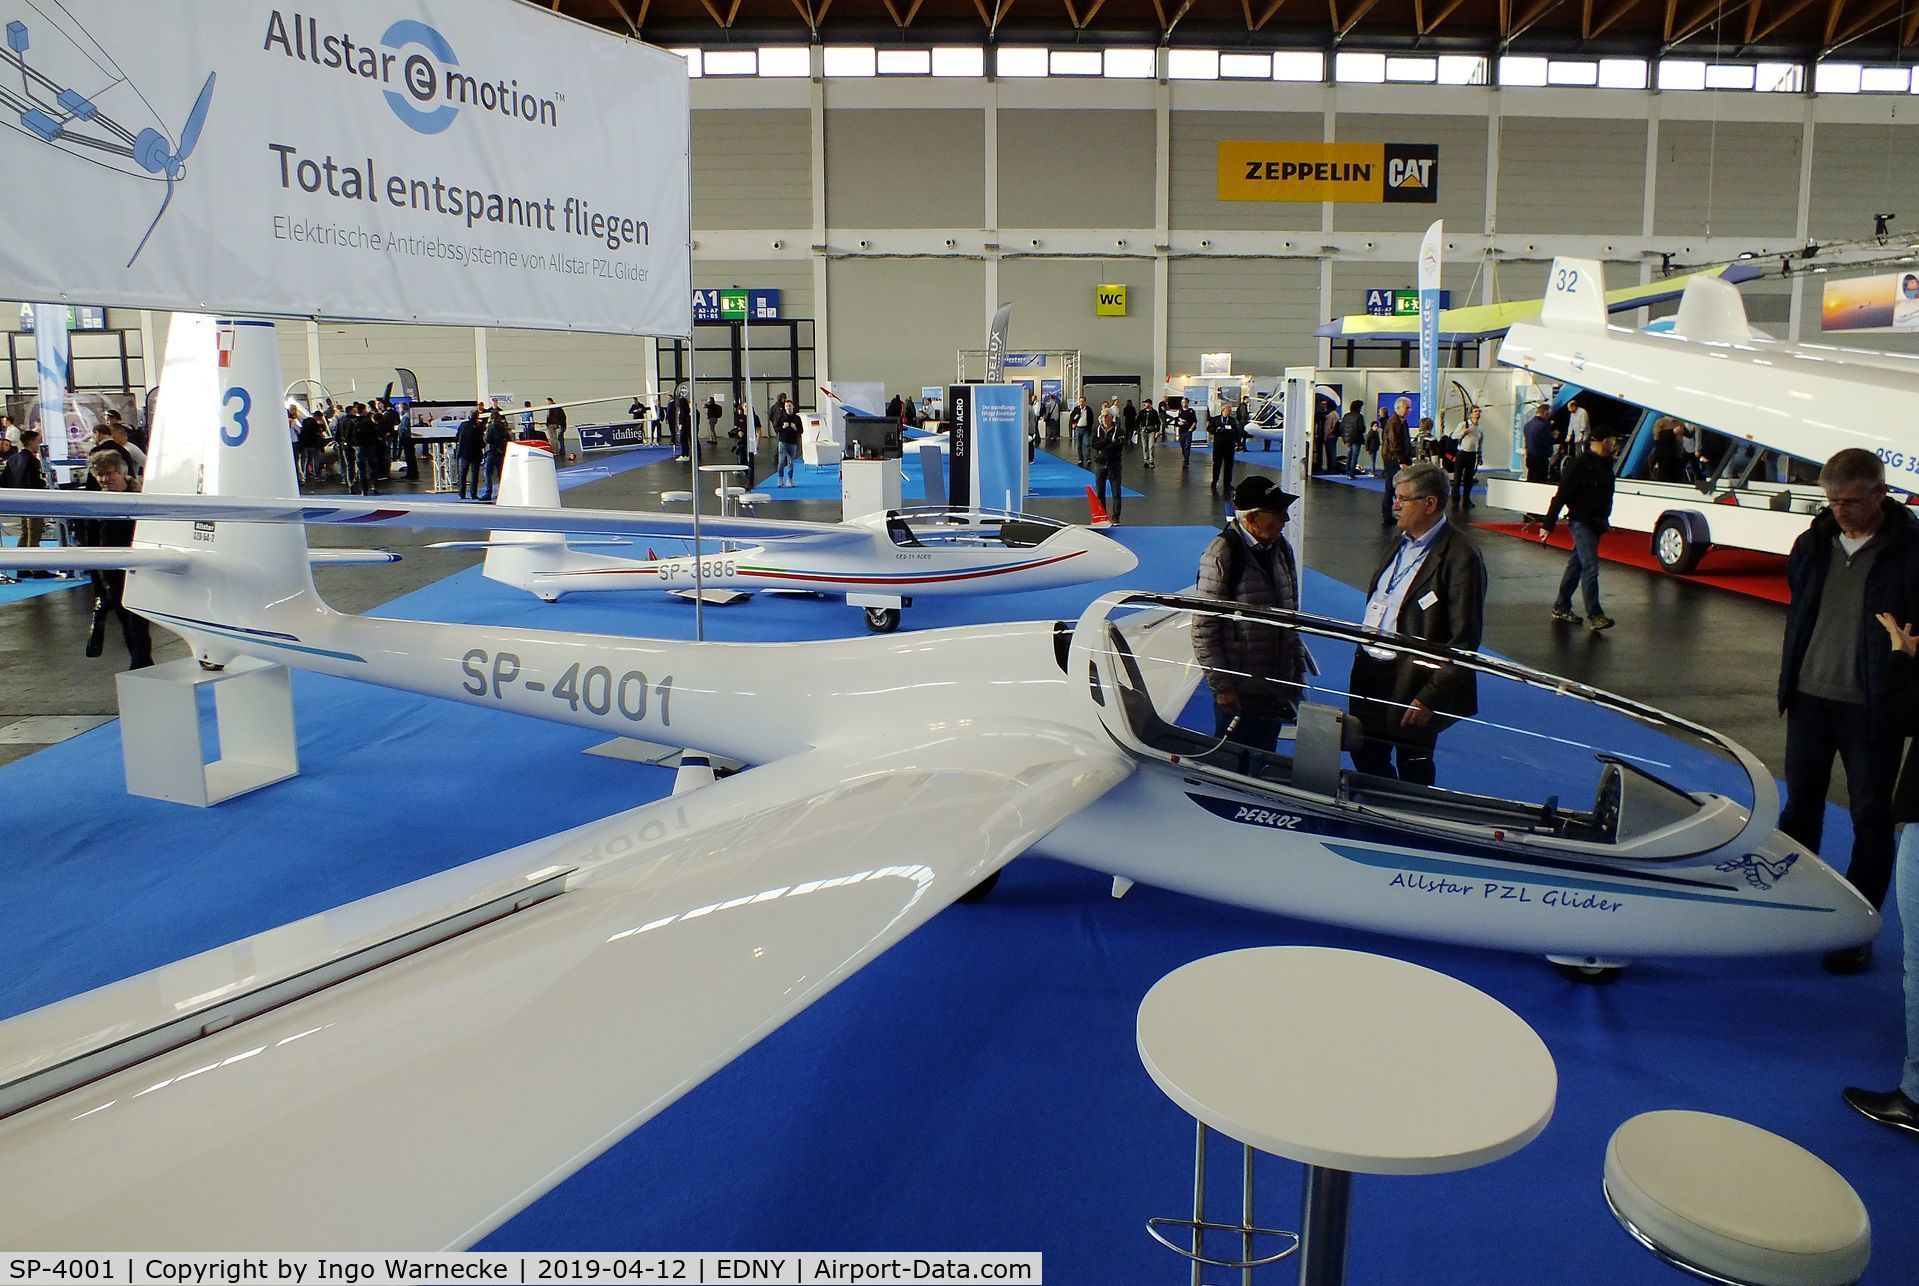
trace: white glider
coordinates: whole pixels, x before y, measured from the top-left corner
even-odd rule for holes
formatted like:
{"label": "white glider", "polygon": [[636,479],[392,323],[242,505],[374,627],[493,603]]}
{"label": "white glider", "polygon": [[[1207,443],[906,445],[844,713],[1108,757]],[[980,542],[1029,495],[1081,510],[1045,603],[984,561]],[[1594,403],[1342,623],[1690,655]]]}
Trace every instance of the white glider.
{"label": "white glider", "polygon": [[[1649,954],[1732,955],[1829,949],[1871,939],[1880,917],[1831,869],[1773,829],[1773,779],[1747,752],[1701,728],[1585,687],[1483,656],[1437,650],[1337,622],[1168,596],[1106,595],[1074,623],[1043,620],[814,643],[709,644],[360,617],[333,611],[313,590],[286,437],[207,415],[232,388],[281,386],[271,329],[237,322],[231,367],[214,367],[211,320],[175,316],[146,494],[111,501],[141,518],[136,547],[185,554],[185,571],[130,571],[127,603],[187,640],[205,666],[251,657],[611,733],[698,747],[757,767],[0,1025],[0,1246],[46,1250],[442,1247],[470,1244],[1028,849],[1226,903],[1420,937],[1600,960]],[[1410,786],[1342,768],[1350,727],[1336,688],[1296,687],[1297,727],[1282,751],[1215,736],[1204,681],[1233,675],[1198,665],[1191,634],[1211,614],[1232,630],[1318,635],[1321,658],[1356,644],[1401,650],[1438,672],[1478,674],[1483,714],[1445,733],[1441,774],[1482,772],[1473,789]],[[1509,734],[1524,766],[1485,789],[1479,745]],[[29,513],[59,513],[98,496],[22,496]],[[1621,744],[1602,751],[1576,737],[1580,717]]]}
{"label": "white glider", "polygon": [[[556,533],[496,532],[487,543],[484,575],[550,602],[572,593],[639,590],[691,591],[697,579],[703,589],[725,591],[798,590],[843,596],[850,605],[862,608],[868,629],[883,633],[898,627],[901,608],[916,599],[1036,590],[1114,578],[1135,570],[1138,558],[1116,541],[1090,530],[1020,514],[912,509],[878,513],[837,525],[760,520],[765,533],[786,532],[790,538],[735,547],[709,547],[696,562],[693,556],[638,559],[583,552]],[[561,505],[551,452],[534,445],[510,445],[501,483],[501,507],[554,511]]]}

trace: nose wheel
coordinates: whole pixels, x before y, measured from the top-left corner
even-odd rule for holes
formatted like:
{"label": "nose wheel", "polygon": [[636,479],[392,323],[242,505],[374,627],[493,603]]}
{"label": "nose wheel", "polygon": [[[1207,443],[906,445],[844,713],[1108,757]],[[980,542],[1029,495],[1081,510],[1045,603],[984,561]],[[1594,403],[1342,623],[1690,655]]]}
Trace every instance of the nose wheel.
{"label": "nose wheel", "polygon": [[883,634],[893,632],[898,628],[902,612],[897,608],[886,608],[868,607],[863,609],[865,624],[870,632]]}
{"label": "nose wheel", "polygon": [[1580,957],[1547,956],[1561,976],[1569,980],[1593,986],[1609,985],[1616,981],[1628,962],[1592,956]]}

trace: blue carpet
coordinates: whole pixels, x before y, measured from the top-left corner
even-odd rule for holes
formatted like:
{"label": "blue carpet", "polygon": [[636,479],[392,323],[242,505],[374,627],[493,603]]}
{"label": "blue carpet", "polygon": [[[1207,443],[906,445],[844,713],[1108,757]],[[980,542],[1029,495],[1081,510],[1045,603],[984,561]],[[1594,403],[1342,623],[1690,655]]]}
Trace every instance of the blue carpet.
{"label": "blue carpet", "polygon": [[[1042,449],[1036,456],[1029,472],[1029,491],[1032,496],[1042,498],[1074,498],[1083,496],[1086,488],[1094,483],[1093,473]],[[839,501],[842,495],[838,467],[808,465],[802,462],[796,468],[794,488],[777,488],[770,477],[756,482],[755,490],[763,492],[776,501],[811,500]],[[921,461],[916,453],[909,453],[904,460],[904,476],[902,480],[902,502],[909,505],[923,503],[926,495]],[[761,468],[771,472],[774,462],[762,459],[756,466],[755,477],[759,477]],[[1129,498],[1143,494],[1128,487],[1124,493]]]}
{"label": "blue carpet", "polygon": [[[1171,968],[1211,952],[1281,941],[1381,950],[1455,975],[1503,1000],[1541,1032],[1560,1066],[1559,1110],[1541,1139],[1507,1160],[1452,1176],[1356,1179],[1351,1257],[1353,1282],[1663,1285],[1676,1279],[1615,1226],[1598,1189],[1605,1138],[1625,1116],[1659,1107],[1689,1107],[1738,1115],[1802,1143],[1841,1169],[1873,1212],[1877,1245],[1868,1283],[1909,1283],[1919,1276],[1919,1221],[1910,1220],[1913,1142],[1856,1117],[1837,1098],[1844,1083],[1891,1084],[1903,1039],[1891,924],[1876,969],[1861,978],[1831,979],[1810,959],[1639,963],[1613,988],[1580,988],[1533,959],[1389,939],[1246,912],[1141,887],[1115,902],[1100,875],[1034,858],[1014,863],[985,904],[951,909],[488,1238],[485,1248],[1040,1249],[1054,1284],[1183,1281],[1184,1265],[1146,1239],[1145,1216],[1182,1213],[1189,1199],[1191,1124],[1148,1080],[1134,1050],[1133,1017],[1142,994]],[[667,772],[577,754],[596,736],[505,714],[296,674],[304,777],[205,812],[123,796],[116,724],[0,768],[0,786],[13,801],[65,799],[84,780],[88,807],[23,805],[9,815],[9,896],[0,907],[0,1012],[10,1013],[657,796],[671,785]],[[381,614],[687,637],[691,605],[634,594],[541,604],[466,572],[397,600]],[[858,633],[857,614],[832,601],[770,598],[706,613],[710,638],[816,638]],[[908,611],[908,626],[1075,615],[1103,586],[929,604]],[[1181,588],[1210,532],[1200,528],[1122,528],[1114,533],[1143,557],[1129,585]],[[1296,1226],[1299,1167],[1268,1158],[1259,1172],[1262,1208],[1280,1226]],[[1306,605],[1333,614],[1354,610],[1357,592],[1309,572]],[[1458,728],[1442,744],[1441,773],[1488,771]],[[1845,817],[1834,812],[1828,843],[1845,851]]]}

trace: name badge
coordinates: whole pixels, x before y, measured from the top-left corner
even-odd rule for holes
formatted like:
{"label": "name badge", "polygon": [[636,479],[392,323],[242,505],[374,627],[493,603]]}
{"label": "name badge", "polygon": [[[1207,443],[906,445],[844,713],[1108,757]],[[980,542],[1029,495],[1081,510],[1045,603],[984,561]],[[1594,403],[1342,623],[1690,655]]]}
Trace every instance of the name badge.
{"label": "name badge", "polygon": [[[1387,604],[1383,597],[1376,597],[1369,600],[1366,606],[1363,624],[1368,631],[1377,632],[1383,631]],[[1395,659],[1396,653],[1389,648],[1368,645],[1363,650],[1373,659],[1381,661],[1391,661]]]}
{"label": "name badge", "polygon": [[1438,600],[1436,592],[1429,591],[1417,601],[1417,605],[1423,610],[1428,610],[1432,608]]}

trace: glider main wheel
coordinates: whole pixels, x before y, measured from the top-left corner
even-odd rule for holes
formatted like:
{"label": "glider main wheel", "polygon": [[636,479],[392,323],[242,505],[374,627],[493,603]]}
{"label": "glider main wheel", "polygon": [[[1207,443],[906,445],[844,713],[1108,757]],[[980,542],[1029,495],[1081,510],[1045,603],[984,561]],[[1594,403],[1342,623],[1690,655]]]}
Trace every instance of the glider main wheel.
{"label": "glider main wheel", "polygon": [[1655,531],[1653,541],[1654,553],[1662,569],[1671,574],[1684,575],[1694,570],[1709,548],[1706,544],[1692,539],[1679,519],[1669,515],[1661,519]]}
{"label": "glider main wheel", "polygon": [[1613,984],[1624,970],[1625,962],[1592,957],[1575,958],[1559,957],[1548,957],[1558,973],[1568,980],[1591,986],[1601,986]]}
{"label": "glider main wheel", "polygon": [[866,626],[871,633],[890,633],[898,629],[901,617],[901,609],[868,607],[863,609]]}
{"label": "glider main wheel", "polygon": [[1001,872],[997,870],[956,899],[961,903],[972,904],[981,902],[992,892],[1000,877]]}

